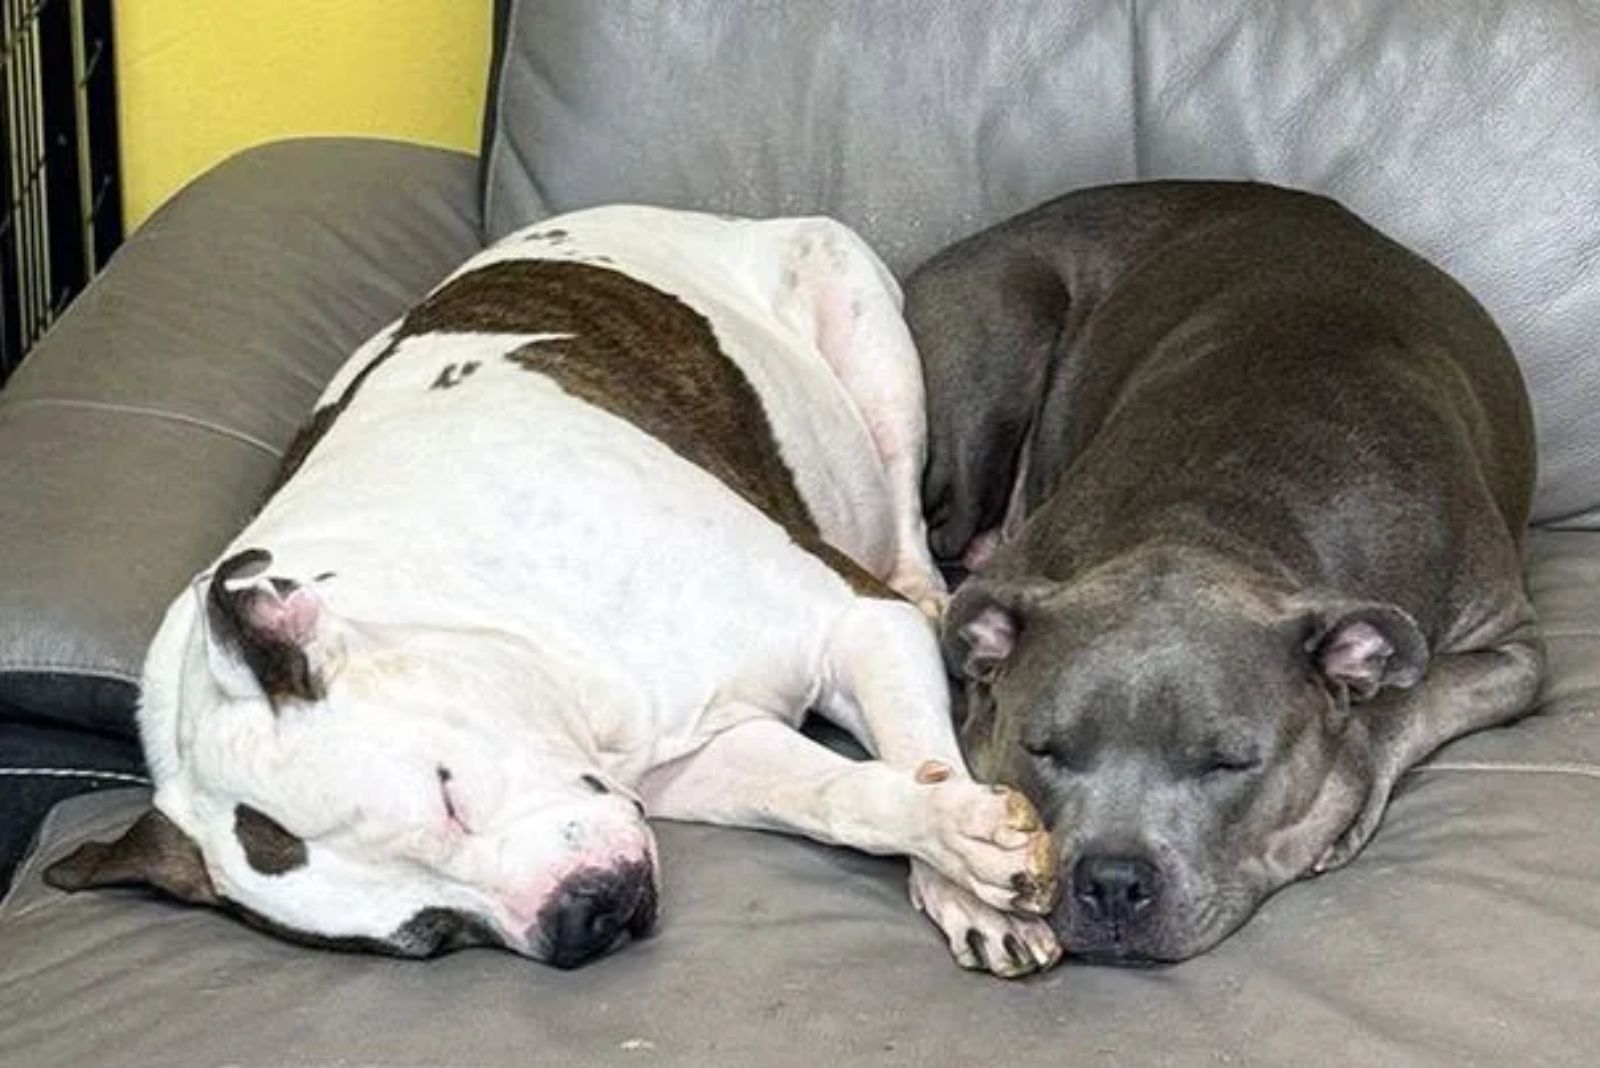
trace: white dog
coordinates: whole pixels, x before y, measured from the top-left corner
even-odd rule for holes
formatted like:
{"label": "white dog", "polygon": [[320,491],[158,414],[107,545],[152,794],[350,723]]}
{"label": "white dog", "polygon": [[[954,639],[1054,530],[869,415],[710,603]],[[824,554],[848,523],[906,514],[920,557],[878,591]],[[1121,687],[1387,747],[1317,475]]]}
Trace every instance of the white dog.
{"label": "white dog", "polygon": [[[170,609],[148,655],[140,726],[156,788],[154,809],[117,842],[87,846],[51,870],[59,887],[146,882],[300,940],[419,956],[484,942],[571,967],[651,929],[657,907],[657,851],[643,815],[765,828],[912,859],[912,898],[941,927],[961,964],[1016,975],[1053,963],[1060,952],[1045,923],[1057,879],[1049,837],[1021,795],[969,779],[951,729],[946,681],[930,621],[945,595],[926,548],[917,487],[924,454],[923,386],[893,278],[857,236],[829,219],[747,220],[617,206],[547,220],[480,254],[350,359],[286,459],[280,485],[254,521]],[[879,759],[855,763],[795,730],[814,708],[855,735]]]}

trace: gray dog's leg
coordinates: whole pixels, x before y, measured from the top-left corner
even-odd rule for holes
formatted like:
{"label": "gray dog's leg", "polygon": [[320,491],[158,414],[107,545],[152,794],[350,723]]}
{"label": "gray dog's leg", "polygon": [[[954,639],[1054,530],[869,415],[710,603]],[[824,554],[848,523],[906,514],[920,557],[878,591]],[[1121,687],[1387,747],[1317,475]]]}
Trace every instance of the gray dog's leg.
{"label": "gray dog's leg", "polygon": [[1377,829],[1396,781],[1409,769],[1447,741],[1468,733],[1505,722],[1528,710],[1536,697],[1545,656],[1529,611],[1522,623],[1491,648],[1441,655],[1434,659],[1422,681],[1412,690],[1387,692],[1359,711],[1369,726],[1369,759],[1373,762],[1365,802],[1353,823],[1313,866],[1319,872],[1339,867],[1354,857]]}

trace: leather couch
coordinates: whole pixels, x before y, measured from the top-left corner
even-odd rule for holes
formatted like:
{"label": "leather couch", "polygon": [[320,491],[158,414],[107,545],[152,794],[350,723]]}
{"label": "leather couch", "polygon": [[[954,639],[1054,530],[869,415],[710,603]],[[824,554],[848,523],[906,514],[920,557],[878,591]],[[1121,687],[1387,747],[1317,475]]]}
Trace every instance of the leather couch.
{"label": "leather couch", "polygon": [[[193,183],[139,230],[0,393],[0,804],[16,838],[54,801],[0,911],[0,1061],[9,1066],[231,1064],[621,1064],[1594,1065],[1600,1052],[1600,7],[1592,0],[1045,0],[768,3],[755,0],[502,0],[482,159],[392,143],[338,139],[286,142],[246,152]],[[1522,362],[1538,418],[1541,465],[1528,567],[1550,650],[1550,675],[1535,717],[1452,744],[1406,779],[1374,843],[1348,868],[1280,892],[1244,930],[1202,959],[1153,971],[1067,965],[1020,984],[960,972],[904,896],[904,865],[774,836],[680,825],[661,828],[667,882],[659,935],[572,974],[486,950],[417,963],[296,949],[223,917],[126,891],[66,896],[43,886],[40,869],[82,841],[120,831],[144,802],[131,718],[143,648],[168,600],[249,515],[295,427],[346,354],[486,241],[548,213],[621,200],[755,214],[832,213],[858,228],[902,274],[944,244],[1073,187],[1147,177],[1248,177],[1327,192],[1456,275],[1496,316]]]}

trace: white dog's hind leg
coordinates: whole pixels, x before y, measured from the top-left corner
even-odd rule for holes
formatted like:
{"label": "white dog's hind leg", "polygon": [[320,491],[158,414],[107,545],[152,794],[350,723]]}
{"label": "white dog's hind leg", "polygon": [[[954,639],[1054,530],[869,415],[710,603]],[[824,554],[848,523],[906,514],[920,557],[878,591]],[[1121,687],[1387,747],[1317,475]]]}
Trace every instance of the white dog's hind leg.
{"label": "white dog's hind leg", "polygon": [[925,397],[920,362],[902,315],[900,289],[876,256],[849,229],[828,220],[811,223],[796,238],[788,277],[796,303],[811,313],[809,326],[819,350],[861,415],[885,473],[896,531],[895,563],[885,582],[935,619],[949,600],[945,585],[931,558],[921,506],[920,481],[926,457]]}

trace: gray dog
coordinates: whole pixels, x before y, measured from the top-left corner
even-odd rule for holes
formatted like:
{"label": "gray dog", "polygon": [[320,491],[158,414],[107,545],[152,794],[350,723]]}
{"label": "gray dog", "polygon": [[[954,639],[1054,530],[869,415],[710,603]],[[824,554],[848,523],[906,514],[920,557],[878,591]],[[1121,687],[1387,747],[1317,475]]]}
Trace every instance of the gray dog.
{"label": "gray dog", "polygon": [[1516,363],[1488,314],[1453,280],[1326,199],[1262,185],[1156,182],[1088,190],[1056,200],[945,250],[910,280],[907,311],[925,362],[931,435],[925,494],[935,554],[974,572],[953,599],[942,635],[949,664],[969,681],[963,744],[979,776],[1021,785],[1054,828],[1066,890],[1051,922],[1069,953],[1136,962],[1181,960],[1217,944],[1280,886],[1349,861],[1375,831],[1397,778],[1447,740],[1525,713],[1537,692],[1543,657],[1522,575],[1520,548],[1535,465],[1530,411]]}

